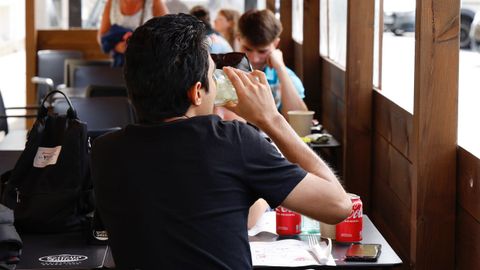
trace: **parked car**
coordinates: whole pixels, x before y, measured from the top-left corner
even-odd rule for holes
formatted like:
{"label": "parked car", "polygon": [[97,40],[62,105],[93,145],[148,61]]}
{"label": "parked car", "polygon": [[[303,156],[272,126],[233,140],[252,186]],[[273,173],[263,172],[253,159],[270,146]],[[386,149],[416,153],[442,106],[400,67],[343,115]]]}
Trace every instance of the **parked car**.
{"label": "parked car", "polygon": [[461,8],[460,35],[460,48],[465,49],[473,48],[471,46],[472,41],[470,36],[471,28],[472,23],[476,14],[475,10],[468,8],[464,7],[466,8]]}
{"label": "parked car", "polygon": [[400,36],[407,32],[415,32],[415,11],[406,11],[404,12],[384,12],[384,30],[393,32],[395,35]]}
{"label": "parked car", "polygon": [[[407,32],[415,32],[415,3],[411,1],[384,0],[384,30],[393,32],[395,35],[400,36]],[[474,9],[470,7],[462,7],[460,15],[460,32],[459,36],[460,40],[460,47],[464,49],[470,48],[471,44],[471,33],[470,29],[476,13]],[[480,42],[480,28],[477,40]],[[480,18],[478,18],[478,22],[480,23]]]}
{"label": "parked car", "polygon": [[469,36],[471,40],[471,45],[472,49],[473,49],[480,52],[480,12],[476,14],[470,28]]}

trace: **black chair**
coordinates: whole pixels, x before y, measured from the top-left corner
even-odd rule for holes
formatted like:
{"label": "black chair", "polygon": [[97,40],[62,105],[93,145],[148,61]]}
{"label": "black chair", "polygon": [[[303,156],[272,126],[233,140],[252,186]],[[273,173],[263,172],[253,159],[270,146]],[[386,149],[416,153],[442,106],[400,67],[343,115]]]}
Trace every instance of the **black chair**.
{"label": "black chair", "polygon": [[[106,130],[117,127],[123,127],[129,124],[136,122],[136,118],[133,106],[126,97],[98,97],[94,98],[72,98],[71,101],[75,109],[80,120],[86,122],[88,127],[89,132]],[[53,111],[59,113],[65,113],[68,107],[67,102],[63,99],[56,99],[53,104]]]}
{"label": "black chair", "polygon": [[124,86],[116,86],[96,85],[89,85],[87,89],[86,96],[89,97],[111,97],[113,96],[126,97],[128,96],[126,87]]}
{"label": "black chair", "polygon": [[[111,59],[103,60],[105,59],[95,60],[73,59],[69,59],[65,61],[64,70],[64,78],[65,86],[68,87],[75,87],[75,85],[73,85],[74,77],[74,73],[76,69],[80,67],[90,66],[96,66],[109,67],[113,64]],[[83,87],[85,87],[90,84],[88,84]]]}
{"label": "black chair", "polygon": [[39,106],[35,106],[15,107],[5,107],[5,106],[2,95],[0,90],[0,131],[2,131],[7,135],[9,131],[8,122],[8,118],[33,118],[37,116],[37,114],[23,114],[7,115],[7,111],[10,110],[38,110]]}
{"label": "black chair", "polygon": [[71,50],[40,50],[37,52],[38,70],[37,77],[48,78],[52,80],[53,84],[52,86],[42,83],[42,81],[33,81],[38,84],[37,89],[37,99],[39,103],[49,90],[56,89],[60,85],[64,83],[64,67],[66,59],[79,59],[83,58],[83,54],[81,51]]}
{"label": "black chair", "polygon": [[82,88],[91,85],[116,86],[126,86],[123,77],[123,71],[121,67],[99,66],[78,66],[71,71],[72,77],[71,81],[71,86],[77,88]]}

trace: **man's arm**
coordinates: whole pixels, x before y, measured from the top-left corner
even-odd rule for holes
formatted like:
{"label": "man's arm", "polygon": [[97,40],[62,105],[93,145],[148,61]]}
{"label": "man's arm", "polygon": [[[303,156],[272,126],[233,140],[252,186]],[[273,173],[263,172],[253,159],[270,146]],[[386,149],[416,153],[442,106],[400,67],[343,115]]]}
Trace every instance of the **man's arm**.
{"label": "man's arm", "polygon": [[284,117],[287,117],[287,112],[291,110],[300,110],[307,111],[307,106],[299,95],[289,75],[285,64],[283,60],[283,53],[278,49],[274,49],[271,53],[269,57],[269,63],[276,71],[280,82],[281,102],[282,105],[281,112]]}
{"label": "man's arm", "polygon": [[269,86],[264,73],[260,71],[255,71],[250,74],[228,67],[223,69],[237,91],[238,105],[227,107],[240,116],[262,129],[275,143],[287,160],[298,165],[308,172],[304,179],[293,189],[281,205],[327,223],[337,223],[348,217],[352,208],[350,199],[332,171],[298,136],[285,119],[276,109]]}
{"label": "man's arm", "polygon": [[263,199],[259,199],[250,207],[249,211],[248,216],[247,228],[250,229],[254,227],[258,221],[269,207],[268,203]]}

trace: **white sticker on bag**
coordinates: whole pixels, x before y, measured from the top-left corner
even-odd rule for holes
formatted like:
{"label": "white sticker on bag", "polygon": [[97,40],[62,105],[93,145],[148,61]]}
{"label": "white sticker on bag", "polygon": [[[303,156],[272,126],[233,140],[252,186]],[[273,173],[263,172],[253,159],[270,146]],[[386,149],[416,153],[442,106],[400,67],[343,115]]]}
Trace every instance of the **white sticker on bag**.
{"label": "white sticker on bag", "polygon": [[49,165],[53,165],[56,164],[59,155],[61,150],[62,146],[58,146],[56,147],[51,148],[43,147],[39,147],[36,154],[34,161],[33,166],[37,168],[43,168]]}

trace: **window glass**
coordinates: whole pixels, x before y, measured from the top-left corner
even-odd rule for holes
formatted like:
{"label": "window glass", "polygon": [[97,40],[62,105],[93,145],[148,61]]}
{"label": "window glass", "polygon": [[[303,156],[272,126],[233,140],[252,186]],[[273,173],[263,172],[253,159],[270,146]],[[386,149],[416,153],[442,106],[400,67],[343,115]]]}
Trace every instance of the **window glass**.
{"label": "window glass", "polygon": [[[37,29],[68,29],[69,5],[72,5],[69,0],[36,0],[36,25]],[[245,8],[245,0],[164,0],[167,6],[176,7],[181,7],[181,12],[188,12],[189,9],[196,5],[202,5],[208,8],[211,14],[212,19],[214,18],[219,9],[226,8],[238,10],[239,12],[243,12]],[[99,27],[105,4],[107,0],[81,0],[81,10],[82,28],[91,28],[95,29]],[[257,8],[265,7],[265,0],[261,0],[257,2]]]}
{"label": "window glass", "polygon": [[346,31],[347,9],[347,0],[329,0],[327,9],[328,15],[328,46],[329,58],[331,59],[344,68],[346,65]]}
{"label": "window glass", "polygon": [[329,54],[328,49],[328,0],[320,0],[320,12],[319,10],[320,24],[319,28],[320,30],[320,55],[327,57],[328,57]]}
{"label": "window glass", "polygon": [[81,11],[82,23],[82,27],[85,28],[98,28],[100,23],[100,21],[103,11],[106,0],[82,0]]}
{"label": "window glass", "polygon": [[266,9],[266,0],[257,0],[257,9],[259,10]]}
{"label": "window glass", "polygon": [[461,8],[460,45],[461,49],[459,53],[459,76],[458,111],[458,145],[465,149],[477,157],[480,157],[480,144],[479,140],[480,134],[480,125],[477,124],[480,113],[480,106],[478,106],[480,99],[480,93],[478,85],[478,74],[480,74],[480,11],[480,1],[463,0]]}
{"label": "window glass", "polygon": [[[26,80],[25,35],[25,1],[4,1],[0,0],[0,72],[1,76],[0,83],[0,91],[2,95],[4,103],[6,107],[21,107],[25,105],[26,97],[25,84]],[[24,119],[20,118],[7,118],[8,124],[10,130],[25,129]],[[15,110],[8,114],[24,114],[24,111]],[[0,141],[4,133],[0,132]]]}
{"label": "window glass", "polygon": [[373,63],[373,83],[374,87],[380,88],[381,87],[380,80],[380,65],[381,61],[380,52],[380,46],[381,42],[380,37],[380,31],[384,30],[383,29],[383,26],[381,29],[380,24],[380,23],[382,19],[380,11],[382,7],[382,5],[381,7],[382,2],[381,0],[377,0],[376,2],[375,0],[374,31],[374,51],[373,58],[374,56]]}
{"label": "window glass", "polygon": [[381,51],[381,76],[380,80],[381,90],[384,95],[409,112],[413,113],[414,84],[415,50],[415,10],[416,4],[415,0],[383,0],[383,17],[384,29],[381,42],[382,46]]}
{"label": "window glass", "polygon": [[292,3],[292,37],[297,43],[302,44],[303,42],[303,0],[293,0]]}

